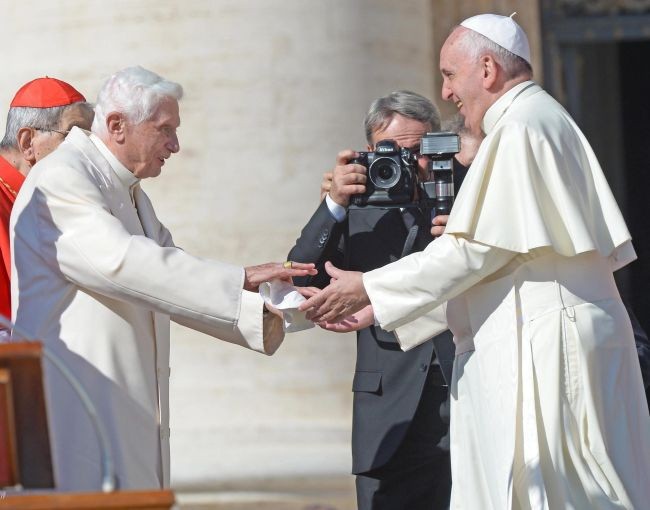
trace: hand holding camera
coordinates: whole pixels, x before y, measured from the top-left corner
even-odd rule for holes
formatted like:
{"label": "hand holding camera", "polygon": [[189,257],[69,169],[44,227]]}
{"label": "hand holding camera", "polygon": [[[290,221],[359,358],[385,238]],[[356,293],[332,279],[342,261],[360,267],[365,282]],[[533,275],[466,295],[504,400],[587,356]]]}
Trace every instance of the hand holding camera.
{"label": "hand holding camera", "polygon": [[[435,215],[449,215],[454,195],[453,170],[453,156],[460,151],[460,141],[457,134],[450,132],[426,133],[421,140],[420,152],[399,147],[393,140],[383,140],[377,143],[374,152],[359,152],[357,157],[351,161],[367,168],[368,176],[365,192],[351,197],[351,203],[357,208],[372,207],[386,208],[397,207],[417,207],[423,210],[430,211]],[[421,154],[429,157],[428,174],[428,179],[419,179],[418,174],[418,158]]]}
{"label": "hand holding camera", "polygon": [[[337,158],[337,164],[332,173],[332,178],[329,190],[329,194],[331,199],[338,204],[347,208],[350,203],[351,196],[365,193],[366,189],[365,185],[367,177],[366,175],[367,171],[365,167],[361,165],[353,163],[354,159],[358,156],[357,152],[350,150],[345,150],[338,153]],[[321,187],[324,186],[325,178]]]}

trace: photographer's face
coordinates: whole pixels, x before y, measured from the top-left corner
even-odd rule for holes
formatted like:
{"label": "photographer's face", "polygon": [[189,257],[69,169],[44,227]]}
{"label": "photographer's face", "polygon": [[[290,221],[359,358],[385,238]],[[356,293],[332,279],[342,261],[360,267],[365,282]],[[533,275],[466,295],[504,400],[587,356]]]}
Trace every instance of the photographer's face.
{"label": "photographer's face", "polygon": [[[420,150],[421,139],[427,132],[431,131],[431,127],[428,123],[424,123],[398,114],[395,114],[391,120],[385,128],[373,132],[372,137],[372,145],[369,150],[374,151],[377,143],[383,140],[393,140],[402,148],[406,148],[418,154]],[[422,179],[428,178],[428,167],[429,157],[420,155],[418,159],[419,174]]]}

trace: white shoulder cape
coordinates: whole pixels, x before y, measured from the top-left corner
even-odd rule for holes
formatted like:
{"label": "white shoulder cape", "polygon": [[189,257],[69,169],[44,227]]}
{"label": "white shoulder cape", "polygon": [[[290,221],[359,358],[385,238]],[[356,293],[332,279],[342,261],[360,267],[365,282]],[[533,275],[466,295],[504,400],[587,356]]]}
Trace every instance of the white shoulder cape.
{"label": "white shoulder cape", "polygon": [[504,96],[490,108],[483,123],[487,133],[455,202],[445,232],[511,251],[525,253],[540,247],[552,247],[559,255],[570,256],[589,251],[596,250],[606,257],[630,239],[630,235],[600,166],[585,137],[564,109],[548,94],[530,81]]}

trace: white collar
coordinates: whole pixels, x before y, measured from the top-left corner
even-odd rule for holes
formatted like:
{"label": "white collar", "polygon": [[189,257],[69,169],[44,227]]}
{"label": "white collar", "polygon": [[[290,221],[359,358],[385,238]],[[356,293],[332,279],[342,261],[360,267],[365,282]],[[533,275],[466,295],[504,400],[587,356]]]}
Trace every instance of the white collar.
{"label": "white collar", "polygon": [[93,133],[91,133],[89,138],[97,148],[102,155],[104,156],[119,179],[126,188],[130,190],[141,181],[119,161],[102,140]]}
{"label": "white collar", "polygon": [[529,80],[516,85],[501,96],[489,107],[484,116],[482,123],[482,130],[486,135],[490,133],[507,110],[519,95],[525,90],[535,84],[533,81]]}

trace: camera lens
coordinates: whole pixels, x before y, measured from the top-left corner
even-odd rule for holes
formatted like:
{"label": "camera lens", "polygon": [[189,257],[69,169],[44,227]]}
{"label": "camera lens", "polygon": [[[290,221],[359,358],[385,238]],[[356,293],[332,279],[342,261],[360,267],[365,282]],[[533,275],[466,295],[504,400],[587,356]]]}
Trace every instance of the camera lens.
{"label": "camera lens", "polygon": [[388,180],[394,174],[393,170],[390,166],[386,165],[383,165],[377,169],[377,173],[379,177],[383,180]]}
{"label": "camera lens", "polygon": [[378,159],[373,162],[369,169],[369,177],[375,187],[379,188],[388,189],[396,185],[399,181],[401,175],[401,171],[398,163],[393,159],[384,157]]}

